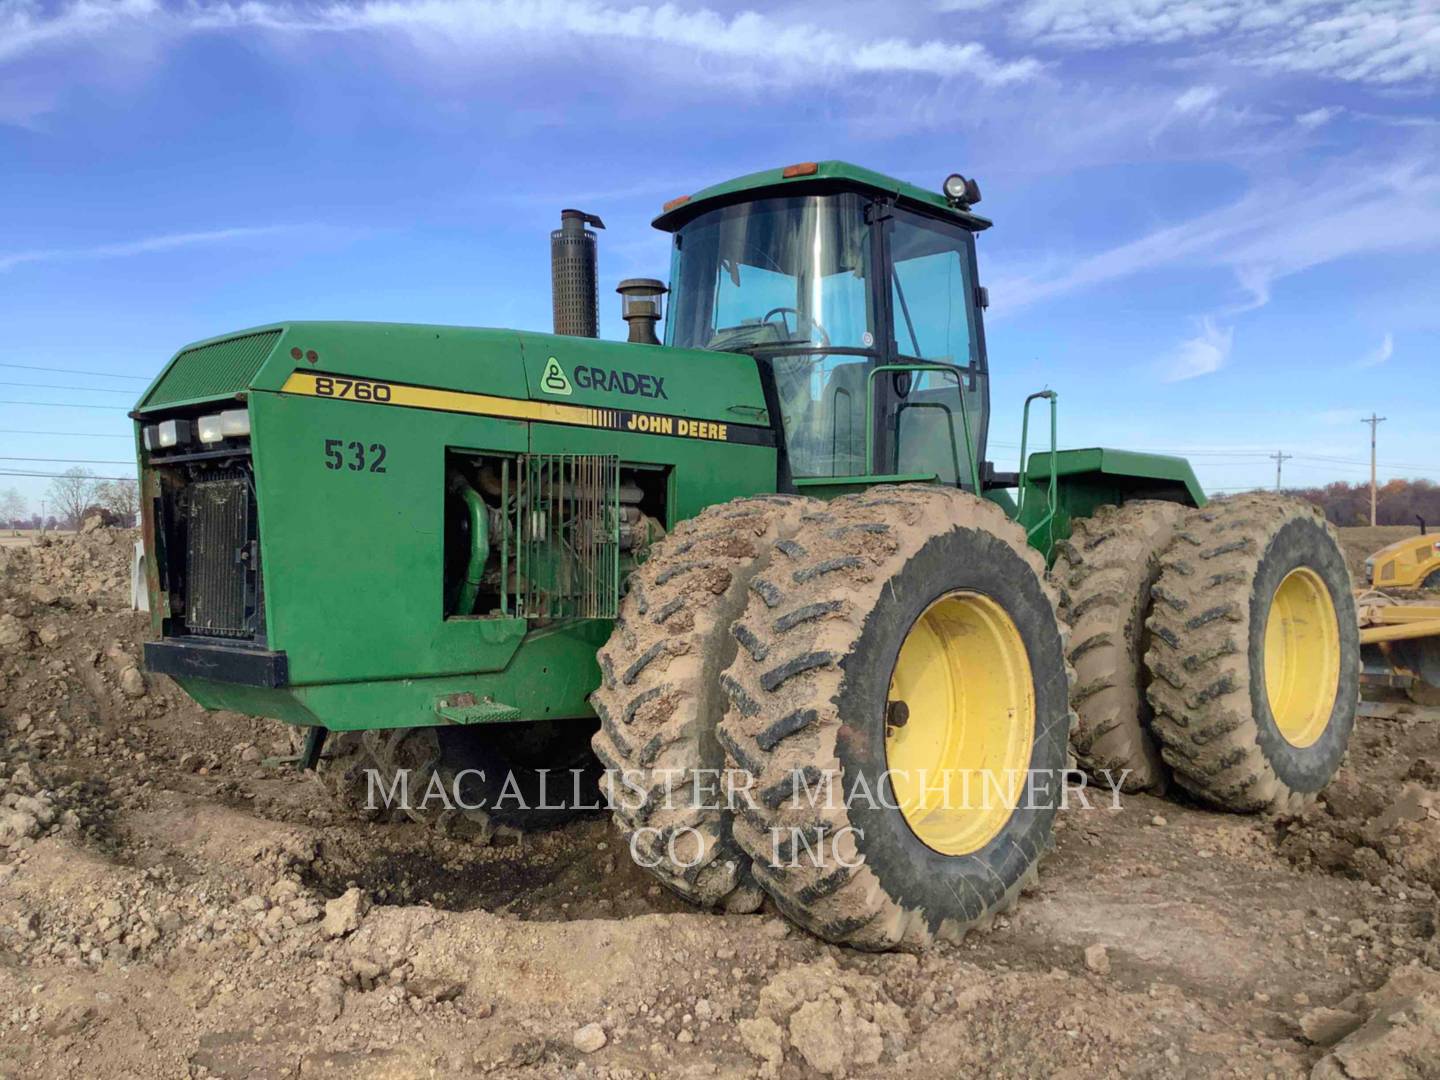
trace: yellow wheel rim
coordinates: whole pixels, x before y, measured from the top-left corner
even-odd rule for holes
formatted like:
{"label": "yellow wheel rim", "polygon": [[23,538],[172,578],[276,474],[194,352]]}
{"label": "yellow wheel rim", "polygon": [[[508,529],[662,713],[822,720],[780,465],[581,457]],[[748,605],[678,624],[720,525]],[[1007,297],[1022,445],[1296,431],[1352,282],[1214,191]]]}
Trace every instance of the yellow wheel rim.
{"label": "yellow wheel rim", "polygon": [[1265,687],[1271,713],[1283,737],[1295,747],[1308,747],[1318,740],[1328,725],[1338,691],[1340,663],[1340,639],[1336,612],[1327,587],[1315,571],[1302,567],[1291,571],[1281,582],[1272,598],[1265,631]]}
{"label": "yellow wheel rim", "polygon": [[1018,804],[1025,787],[1034,734],[1035,704],[1030,662],[1015,621],[992,598],[962,590],[937,599],[917,619],[902,644],[890,682],[885,749],[894,797],[910,829],[923,843],[942,854],[958,856],[980,850],[1000,832]]}

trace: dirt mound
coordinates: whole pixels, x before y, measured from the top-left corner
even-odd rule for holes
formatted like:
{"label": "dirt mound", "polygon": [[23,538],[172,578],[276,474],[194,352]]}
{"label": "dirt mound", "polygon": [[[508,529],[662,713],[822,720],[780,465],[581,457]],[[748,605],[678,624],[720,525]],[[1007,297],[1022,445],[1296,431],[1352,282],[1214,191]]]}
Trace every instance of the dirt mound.
{"label": "dirt mound", "polygon": [[1319,804],[1296,821],[1281,826],[1280,850],[1299,864],[1313,864],[1326,871],[1353,876],[1388,889],[1408,888],[1440,893],[1440,771],[1434,758],[1418,757],[1390,784],[1366,784],[1351,771],[1343,771],[1321,796]]}
{"label": "dirt mound", "polygon": [[0,548],[0,579],[21,591],[30,593],[36,602],[42,604],[64,603],[71,605],[88,603],[98,606],[109,606],[117,602],[128,603],[134,545],[139,536],[138,530],[114,528],[97,524],[77,534],[50,534],[36,538],[32,544]]}
{"label": "dirt mound", "polygon": [[1374,993],[1352,996],[1334,1009],[1315,1010],[1327,1014],[1319,1018],[1315,1040],[1323,1045],[1343,1034],[1342,1038],[1311,1072],[1311,1080],[1356,1080],[1380,1076],[1397,1080],[1432,1080],[1440,1075],[1440,972],[1417,965],[1399,969]]}

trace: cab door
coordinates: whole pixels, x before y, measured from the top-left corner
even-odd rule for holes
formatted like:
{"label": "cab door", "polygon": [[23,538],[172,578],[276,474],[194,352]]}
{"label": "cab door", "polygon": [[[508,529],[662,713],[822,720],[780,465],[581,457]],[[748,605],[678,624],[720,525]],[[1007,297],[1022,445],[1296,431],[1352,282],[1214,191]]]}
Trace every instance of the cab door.
{"label": "cab door", "polygon": [[957,224],[891,206],[883,216],[881,248],[889,287],[884,290],[888,336],[885,364],[943,366],[943,370],[890,372],[878,379],[885,392],[877,394],[875,471],[908,474],[934,473],[941,482],[973,489],[972,462],[983,462],[988,413],[988,388],[982,323],[977,303],[976,268],[973,233]]}

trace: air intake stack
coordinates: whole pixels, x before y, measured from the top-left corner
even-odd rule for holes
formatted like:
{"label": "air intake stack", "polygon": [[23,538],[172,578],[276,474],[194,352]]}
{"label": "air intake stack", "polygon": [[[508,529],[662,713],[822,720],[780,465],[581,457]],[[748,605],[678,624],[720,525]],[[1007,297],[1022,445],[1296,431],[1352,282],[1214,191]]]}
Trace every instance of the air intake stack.
{"label": "air intake stack", "polygon": [[602,230],[605,226],[598,216],[573,209],[563,209],[561,215],[561,227],[551,232],[552,290],[554,333],[564,335],[598,338],[598,288],[597,237],[586,225]]}
{"label": "air intake stack", "polygon": [[628,342],[659,345],[656,327],[662,316],[661,297],[668,291],[665,285],[657,279],[635,278],[621,281],[617,289],[622,298],[622,315],[629,329]]}

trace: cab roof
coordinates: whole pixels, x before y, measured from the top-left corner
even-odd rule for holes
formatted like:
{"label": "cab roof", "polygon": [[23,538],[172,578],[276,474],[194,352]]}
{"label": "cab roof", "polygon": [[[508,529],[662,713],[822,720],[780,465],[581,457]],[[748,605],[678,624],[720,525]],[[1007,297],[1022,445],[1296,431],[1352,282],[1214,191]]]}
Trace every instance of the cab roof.
{"label": "cab roof", "polygon": [[942,194],[845,162],[832,160],[782,167],[753,173],[705,188],[691,195],[672,200],[652,223],[658,229],[672,233],[703,212],[722,206],[749,201],[761,197],[843,190],[860,190],[893,196],[900,205],[951,218],[975,231],[990,227],[991,221],[971,212],[952,207]]}

